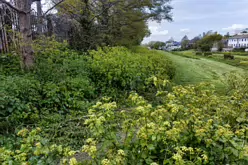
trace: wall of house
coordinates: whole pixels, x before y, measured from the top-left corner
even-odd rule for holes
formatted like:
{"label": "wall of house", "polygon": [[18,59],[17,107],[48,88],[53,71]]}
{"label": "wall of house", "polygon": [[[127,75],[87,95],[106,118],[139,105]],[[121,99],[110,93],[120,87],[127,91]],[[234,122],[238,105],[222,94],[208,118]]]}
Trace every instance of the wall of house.
{"label": "wall of house", "polygon": [[248,36],[247,38],[237,39],[229,39],[228,42],[228,46],[230,47],[237,48],[248,47]]}

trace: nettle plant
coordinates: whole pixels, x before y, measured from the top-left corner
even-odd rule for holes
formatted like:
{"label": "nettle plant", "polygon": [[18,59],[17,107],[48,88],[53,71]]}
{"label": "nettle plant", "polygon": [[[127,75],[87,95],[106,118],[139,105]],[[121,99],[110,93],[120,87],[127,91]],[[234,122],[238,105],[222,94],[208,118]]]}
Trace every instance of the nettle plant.
{"label": "nettle plant", "polygon": [[247,142],[248,134],[248,129],[247,108],[248,110],[247,94],[239,92],[234,92],[232,96],[217,96],[212,88],[203,83],[197,86],[177,86],[173,88],[172,92],[162,91],[169,82],[154,78],[155,84],[159,90],[155,99],[160,99],[161,105],[157,106],[153,106],[136,93],[132,93],[129,98],[129,107],[123,108],[119,108],[115,102],[109,102],[107,98],[98,103],[89,110],[89,117],[85,122],[88,128],[91,132],[86,144],[83,148],[83,152],[87,152],[92,159],[86,163],[91,164],[117,165],[124,164],[179,164],[248,164],[248,146]]}

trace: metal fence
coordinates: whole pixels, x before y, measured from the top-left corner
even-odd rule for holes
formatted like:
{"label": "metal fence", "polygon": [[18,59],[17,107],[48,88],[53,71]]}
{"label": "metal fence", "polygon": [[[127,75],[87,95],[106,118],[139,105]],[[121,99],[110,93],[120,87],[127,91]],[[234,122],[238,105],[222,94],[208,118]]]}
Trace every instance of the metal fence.
{"label": "metal fence", "polygon": [[[20,33],[18,14],[17,12],[6,5],[4,4],[0,4],[0,54],[3,53],[7,53],[11,51],[12,50],[18,50],[20,41]],[[42,34],[49,36],[54,35],[55,35],[57,40],[61,41],[66,40],[68,40],[70,34],[70,30],[72,26],[72,23],[68,20],[71,20],[65,16],[59,16],[55,14],[46,15],[45,19],[43,16],[42,20],[41,22],[39,18],[38,20],[38,15],[36,11],[32,10],[31,15],[31,22],[32,36],[34,40],[38,35],[37,31],[37,27],[41,25],[42,27]]]}
{"label": "metal fence", "polygon": [[[6,53],[12,51],[10,50],[15,50],[19,48],[20,33],[18,32],[20,31],[18,17],[18,13],[14,10],[10,8],[6,5],[4,4],[0,4],[0,53]],[[38,19],[37,12],[33,11],[31,13],[31,21],[32,27],[31,25],[33,36],[35,36],[37,29]],[[42,26],[43,31],[46,31],[46,27],[44,23]]]}
{"label": "metal fence", "polygon": [[20,31],[19,30],[18,21],[18,17],[17,12],[11,9],[7,6],[3,4],[0,4],[0,52],[3,53],[9,52],[11,49],[17,47],[18,43],[18,37],[16,32]]}

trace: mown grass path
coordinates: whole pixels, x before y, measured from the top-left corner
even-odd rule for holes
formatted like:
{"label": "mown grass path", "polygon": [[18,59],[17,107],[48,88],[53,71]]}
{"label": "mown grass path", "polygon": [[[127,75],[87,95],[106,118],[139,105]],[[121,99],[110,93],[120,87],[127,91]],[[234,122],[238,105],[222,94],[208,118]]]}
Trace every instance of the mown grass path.
{"label": "mown grass path", "polygon": [[169,58],[173,61],[172,62],[176,65],[176,75],[174,79],[174,83],[182,85],[191,84],[196,84],[202,82],[210,82],[214,83],[217,87],[224,87],[225,81],[225,75],[231,72],[236,72],[240,74],[245,74],[245,72],[243,69],[239,68],[223,63],[211,60],[205,58],[195,59],[188,58],[180,56],[165,52],[164,54]]}

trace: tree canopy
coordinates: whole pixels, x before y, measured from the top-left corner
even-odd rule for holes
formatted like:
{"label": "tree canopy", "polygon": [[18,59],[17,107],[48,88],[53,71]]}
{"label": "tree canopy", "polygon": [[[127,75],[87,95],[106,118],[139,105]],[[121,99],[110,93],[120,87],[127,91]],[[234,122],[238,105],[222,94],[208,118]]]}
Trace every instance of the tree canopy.
{"label": "tree canopy", "polygon": [[215,34],[211,35],[207,35],[200,40],[199,40],[197,44],[197,48],[201,50],[202,51],[210,51],[210,50],[212,47],[214,43],[219,42],[221,41],[223,37],[221,36],[223,35],[218,34]]}
{"label": "tree canopy", "polygon": [[122,45],[127,46],[132,45],[136,45],[140,44],[144,37],[150,34],[147,23],[148,20],[158,21],[165,20],[172,21],[172,16],[171,12],[172,8],[169,4],[170,0],[157,0],[153,1],[147,0],[128,0],[130,1],[122,0],[65,0],[58,8],[59,14],[68,16],[75,22],[73,23],[77,26],[73,26],[72,31],[72,35],[70,40],[71,46],[77,49],[82,49],[86,50],[100,46],[110,45],[111,46]]}

